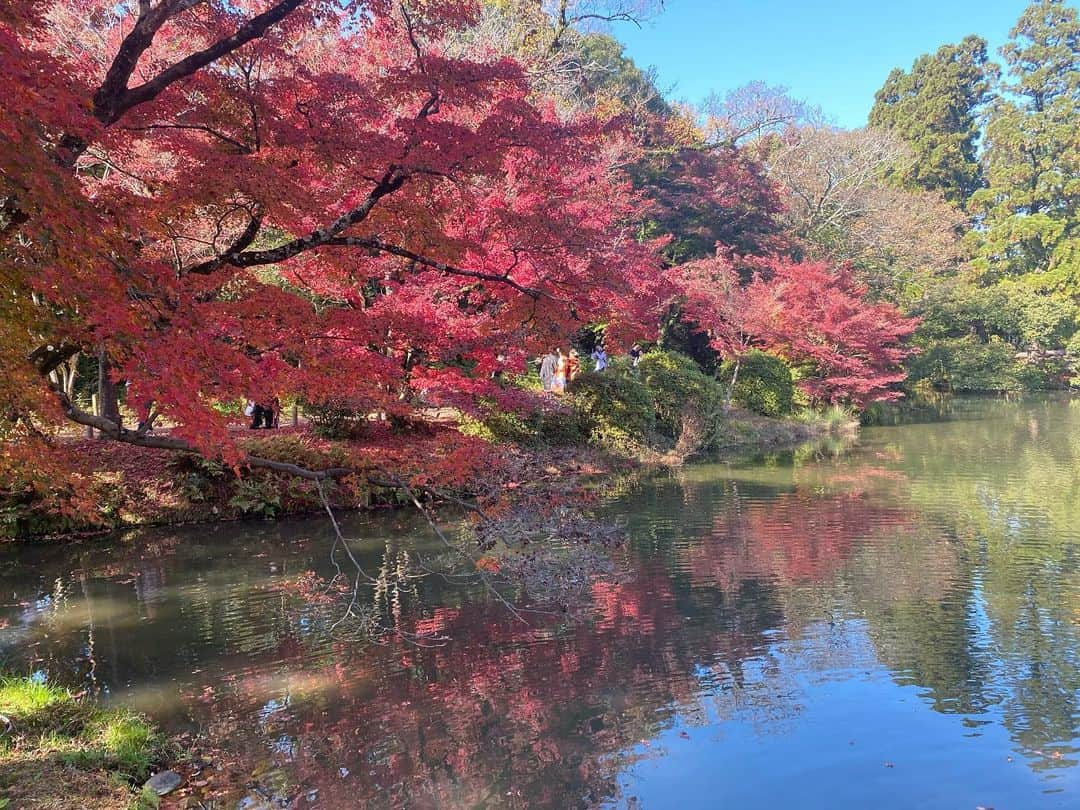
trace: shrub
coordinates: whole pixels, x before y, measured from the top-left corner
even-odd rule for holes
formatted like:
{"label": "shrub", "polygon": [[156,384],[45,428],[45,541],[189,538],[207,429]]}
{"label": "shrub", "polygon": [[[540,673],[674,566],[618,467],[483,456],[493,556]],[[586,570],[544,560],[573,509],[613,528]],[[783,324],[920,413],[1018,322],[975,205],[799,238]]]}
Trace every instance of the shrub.
{"label": "shrub", "polygon": [[638,380],[622,374],[606,371],[601,373],[589,372],[579,375],[570,385],[568,390],[572,398],[573,406],[583,422],[587,436],[592,443],[617,452],[626,452],[636,444],[644,442],[655,426],[655,403],[651,394]]}
{"label": "shrub", "polygon": [[1065,358],[1068,372],[1071,375],[1068,381],[1071,386],[1076,387],[1080,386],[1080,331],[1078,331],[1070,340],[1066,345],[1066,354]]}
{"label": "shrub", "polygon": [[320,443],[303,436],[294,434],[259,435],[257,431],[253,431],[253,436],[244,440],[241,447],[250,454],[271,460],[294,464],[309,469],[319,469],[350,466],[349,454],[345,448],[338,446],[319,446]]}
{"label": "shrub", "polygon": [[459,429],[463,434],[478,437],[493,443],[511,443],[523,446],[563,446],[579,444],[586,440],[588,433],[584,420],[574,409],[563,406],[548,408],[537,408],[523,413],[499,409],[493,402],[484,402],[480,414],[474,416],[462,415]]}
{"label": "shrub", "polygon": [[27,474],[22,473],[0,477],[0,537],[21,539],[85,531],[94,531],[115,525],[124,502],[123,474],[103,472],[90,475],[53,476],[47,467]]}
{"label": "shrub", "polygon": [[[756,413],[775,418],[790,414],[793,409],[794,383],[791,369],[780,359],[764,352],[753,350],[741,359],[731,399],[741,406]],[[722,385],[728,385],[735,374],[735,361],[727,360],[720,367],[719,378]]]}
{"label": "shrub", "polygon": [[572,408],[561,408],[539,412],[538,434],[541,443],[550,446],[572,446],[585,442],[589,436],[587,422],[579,412]]}
{"label": "shrub", "polygon": [[982,343],[974,334],[957,338],[945,338],[932,341],[909,361],[910,383],[957,391],[1005,391],[1022,389],[1021,367],[1016,360],[1016,349],[1010,344],[997,338]]}
{"label": "shrub", "polygon": [[357,439],[363,435],[368,425],[368,417],[369,409],[365,404],[343,400],[328,400],[318,403],[305,403],[303,411],[311,423],[313,432],[320,437],[330,439]]}
{"label": "shrub", "polygon": [[724,391],[715,379],[703,373],[691,358],[674,352],[653,351],[643,356],[638,368],[642,382],[654,401],[657,429],[665,435],[676,439],[681,435],[683,424],[683,415],[690,407],[702,421],[705,432],[710,433],[722,410]]}
{"label": "shrub", "polygon": [[169,458],[165,465],[172,477],[179,485],[184,498],[191,502],[199,502],[217,500],[227,491],[230,483],[235,477],[230,469],[220,462],[212,459],[208,459],[193,453],[182,453]]}
{"label": "shrub", "polygon": [[270,476],[260,476],[238,480],[228,506],[243,516],[270,519],[275,517],[282,512],[282,485],[280,481]]}

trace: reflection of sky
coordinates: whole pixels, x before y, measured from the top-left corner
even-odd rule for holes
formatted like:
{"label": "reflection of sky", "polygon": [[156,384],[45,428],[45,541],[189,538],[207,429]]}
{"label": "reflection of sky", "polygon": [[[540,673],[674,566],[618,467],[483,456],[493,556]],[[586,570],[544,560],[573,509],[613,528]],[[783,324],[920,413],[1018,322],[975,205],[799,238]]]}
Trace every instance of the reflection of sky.
{"label": "reflection of sky", "polygon": [[270,746],[272,752],[280,756],[287,761],[294,759],[297,749],[297,742],[291,737],[287,735],[282,735],[272,742]]}
{"label": "reflection of sky", "polygon": [[[639,796],[647,808],[714,806],[1033,807],[1046,790],[1063,790],[1037,806],[1067,807],[1080,774],[1072,759],[1078,643],[1068,588],[1075,587],[1080,513],[1051,510],[1080,480],[1044,454],[1019,463],[1006,424],[956,420],[948,423],[868,430],[855,451],[735,465],[692,465],[671,479],[635,489],[621,507],[632,541],[618,552],[633,570],[622,585],[603,589],[605,620],[594,626],[560,622],[509,631],[503,609],[436,577],[405,605],[456,639],[444,648],[375,651],[327,631],[344,605],[311,603],[273,588],[261,557],[271,547],[290,576],[309,569],[330,576],[326,542],[296,541],[320,521],[265,525],[230,526],[220,542],[204,543],[201,529],[179,534],[168,555],[143,554],[144,547],[91,549],[79,569],[63,549],[21,549],[6,573],[13,599],[1,610],[0,653],[20,672],[38,668],[80,690],[93,670],[102,691],[156,716],[210,719],[235,711],[228,745],[279,762],[282,774],[312,768],[340,785],[338,754],[356,779],[385,788],[412,777],[489,788],[509,774],[535,792],[551,787],[573,807],[583,780],[602,793],[619,762],[626,796]],[[361,559],[369,571],[384,565],[386,529],[403,515],[365,520],[372,541]],[[324,733],[334,721],[351,731],[358,718],[358,746],[340,752]],[[594,754],[610,765],[601,778],[578,775]],[[405,542],[414,548],[424,535],[412,527]],[[540,750],[554,762],[535,775]]]}
{"label": "reflection of sky", "polygon": [[[1013,748],[1007,729],[999,722],[974,723],[963,715],[938,713],[920,695],[920,686],[897,684],[891,671],[872,659],[873,645],[862,622],[846,622],[843,628],[854,657],[849,666],[818,670],[808,665],[822,639],[821,627],[809,643],[782,642],[768,649],[766,669],[757,661],[739,696],[725,694],[738,689],[717,680],[711,667],[698,666],[700,708],[677,714],[672,725],[654,739],[641,742],[631,753],[635,763],[620,775],[621,799],[614,806],[650,808],[865,808],[1029,808],[1032,796],[1043,794],[1040,808],[1076,808],[1080,777],[1076,768],[1057,772],[1051,784],[1008,752]],[[776,696],[787,709],[776,717]]]}
{"label": "reflection of sky", "polygon": [[290,704],[290,697],[286,697],[279,699],[274,698],[267,701],[258,711],[258,716],[261,721],[266,721],[287,708]]}

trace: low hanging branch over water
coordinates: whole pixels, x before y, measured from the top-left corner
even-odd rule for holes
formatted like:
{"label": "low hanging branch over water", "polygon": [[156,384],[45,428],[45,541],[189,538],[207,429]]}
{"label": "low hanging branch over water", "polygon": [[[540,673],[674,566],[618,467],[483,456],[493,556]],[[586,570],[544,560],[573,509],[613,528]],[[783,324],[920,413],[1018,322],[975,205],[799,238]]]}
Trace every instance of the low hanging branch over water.
{"label": "low hanging branch over water", "polygon": [[[96,429],[111,440],[142,447],[170,450],[201,455],[198,450],[184,440],[176,437],[154,435],[149,432],[149,421],[136,430],[126,429],[112,420],[79,409],[63,391],[55,390],[68,419],[78,424]],[[267,469],[318,482],[328,479],[340,478],[359,473],[358,469],[343,467],[328,468],[320,470],[311,470],[292,463],[277,461],[253,455],[245,455],[244,466]]]}

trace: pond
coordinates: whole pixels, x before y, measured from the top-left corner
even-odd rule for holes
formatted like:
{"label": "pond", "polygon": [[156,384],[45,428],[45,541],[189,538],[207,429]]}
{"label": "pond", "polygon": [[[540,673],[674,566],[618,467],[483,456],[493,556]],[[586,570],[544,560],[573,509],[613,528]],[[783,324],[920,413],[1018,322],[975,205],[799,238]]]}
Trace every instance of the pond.
{"label": "pond", "polygon": [[332,576],[330,527],[324,519],[226,525],[144,532],[103,542],[7,549],[0,560],[0,657],[9,670],[37,673],[149,713],[171,730],[196,729],[228,744],[217,777],[319,807],[810,807],[1030,808],[1080,805],[1080,400],[954,400],[932,418],[864,429],[853,448],[811,447],[736,464],[704,464],[611,485],[600,511],[625,526],[626,543],[610,551],[616,571],[590,586],[574,614],[510,611],[482,586],[450,576],[415,576],[418,561],[443,555],[441,544],[409,513],[349,516],[342,525],[358,560],[379,582],[359,592],[364,615],[415,635],[374,643],[364,639],[315,577]]}

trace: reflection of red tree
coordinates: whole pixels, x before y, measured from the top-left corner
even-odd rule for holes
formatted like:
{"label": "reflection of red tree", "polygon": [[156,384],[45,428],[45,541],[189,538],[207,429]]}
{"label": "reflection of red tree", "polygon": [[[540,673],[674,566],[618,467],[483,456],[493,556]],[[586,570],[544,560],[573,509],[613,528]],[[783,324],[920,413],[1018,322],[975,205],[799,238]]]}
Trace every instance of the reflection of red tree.
{"label": "reflection of red tree", "polygon": [[[704,648],[725,646],[716,638],[672,644],[684,628],[667,578],[660,572],[625,583],[598,583],[593,589],[597,607],[595,622],[560,626],[551,620],[527,627],[504,611],[481,604],[437,609],[410,630],[445,633],[454,641],[433,649],[406,644],[357,650],[344,641],[333,644],[332,665],[304,672],[306,656],[284,640],[274,652],[272,670],[288,669],[301,672],[282,681],[271,675],[236,678],[204,707],[215,718],[250,716],[270,698],[290,695],[291,705],[246,735],[240,722],[220,725],[230,747],[249,746],[245,758],[262,759],[269,743],[285,735],[296,740],[283,764],[299,783],[320,786],[320,802],[328,806],[383,805],[419,807],[498,806],[565,806],[570,795],[590,802],[612,793],[619,755],[641,739],[651,737],[678,708],[695,700],[695,660]],[[342,779],[337,768],[347,767],[351,776]]]}
{"label": "reflection of red tree", "polygon": [[739,510],[730,510],[716,520],[712,536],[686,548],[685,557],[692,581],[698,587],[762,578],[788,583],[802,580],[819,581],[835,573],[850,554],[855,541],[907,524],[910,518],[904,511],[883,505],[880,500],[856,491],[826,496],[797,491],[766,500],[745,502]]}
{"label": "reflection of red tree", "polygon": [[[572,796],[590,803],[611,794],[620,760],[640,739],[652,737],[678,711],[695,705],[700,667],[721,664],[735,682],[742,682],[742,664],[769,646],[764,634],[783,618],[777,613],[721,618],[731,605],[702,587],[680,597],[670,572],[658,566],[643,569],[634,580],[592,585],[593,618],[587,623],[563,624],[554,617],[528,625],[494,606],[474,603],[441,608],[413,621],[408,630],[427,636],[446,635],[453,641],[433,648],[404,644],[358,650],[344,642],[335,643],[330,664],[302,683],[289,676],[293,703],[280,719],[247,740],[254,757],[282,733],[297,739],[287,769],[304,782],[321,786],[320,801],[418,807],[501,806],[565,806]],[[745,500],[716,520],[710,535],[683,548],[679,567],[690,571],[691,586],[737,585],[749,579],[786,583],[827,578],[843,564],[858,540],[906,523],[907,516],[858,491],[827,495],[796,490],[764,501]],[[244,715],[282,689],[282,684],[248,679],[225,702]],[[687,622],[678,602],[695,599],[694,613],[715,617],[710,622]],[[282,644],[277,651],[296,655],[295,669],[311,656]],[[337,768],[347,767],[351,776],[341,779]]]}

